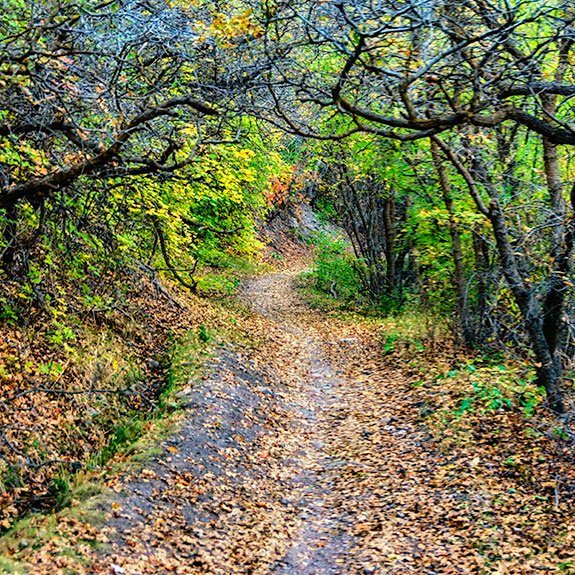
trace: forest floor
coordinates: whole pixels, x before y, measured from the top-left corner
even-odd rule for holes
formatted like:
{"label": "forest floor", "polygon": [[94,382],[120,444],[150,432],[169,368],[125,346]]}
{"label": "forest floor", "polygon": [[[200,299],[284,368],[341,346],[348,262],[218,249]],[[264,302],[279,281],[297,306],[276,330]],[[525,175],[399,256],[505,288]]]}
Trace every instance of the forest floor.
{"label": "forest floor", "polygon": [[[186,406],[175,431],[166,438],[142,468],[107,478],[107,492],[90,511],[61,515],[52,538],[39,547],[20,540],[17,553],[32,574],[60,573],[270,575],[384,574],[389,575],[574,573],[575,528],[572,500],[542,479],[549,475],[551,440],[542,432],[534,438],[517,414],[494,414],[471,442],[462,441],[444,449],[437,435],[451,430],[430,428],[436,391],[422,384],[422,367],[435,370],[441,349],[403,349],[403,356],[382,353],[382,336],[373,324],[311,309],[295,286],[298,269],[251,278],[244,285],[241,298],[249,309],[236,326],[253,344],[221,345],[202,380],[179,393]],[[530,451],[510,467],[509,450]]]}

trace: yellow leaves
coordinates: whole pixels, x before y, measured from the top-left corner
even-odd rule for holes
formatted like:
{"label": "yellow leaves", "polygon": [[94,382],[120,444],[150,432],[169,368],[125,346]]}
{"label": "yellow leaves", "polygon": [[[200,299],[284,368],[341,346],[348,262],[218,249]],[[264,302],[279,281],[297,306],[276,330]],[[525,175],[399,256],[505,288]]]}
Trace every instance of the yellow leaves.
{"label": "yellow leaves", "polygon": [[236,154],[238,159],[245,160],[252,160],[256,155],[256,154],[253,150],[247,149],[240,149]]}
{"label": "yellow leaves", "polygon": [[198,4],[198,0],[166,0],[166,3],[169,7],[181,9],[188,12],[190,5],[195,6]]}
{"label": "yellow leaves", "polygon": [[189,125],[187,126],[181,130],[181,134],[185,136],[188,136],[193,138],[197,138],[198,134],[197,126]]}
{"label": "yellow leaves", "polygon": [[49,161],[45,153],[27,141],[23,140],[18,142],[5,141],[1,144],[0,151],[0,162],[10,165],[13,172],[18,178],[36,177],[48,174]]}
{"label": "yellow leaves", "polygon": [[248,9],[239,14],[228,14],[220,12],[214,14],[215,17],[209,29],[218,37],[228,40],[234,39],[246,35],[251,35],[258,39],[264,35],[264,29],[252,20],[252,10]]}

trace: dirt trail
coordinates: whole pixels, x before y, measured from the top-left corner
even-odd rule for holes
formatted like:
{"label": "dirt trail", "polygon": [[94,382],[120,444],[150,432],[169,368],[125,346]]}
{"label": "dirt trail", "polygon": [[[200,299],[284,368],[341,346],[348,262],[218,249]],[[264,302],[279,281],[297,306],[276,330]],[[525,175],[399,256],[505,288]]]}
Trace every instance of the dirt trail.
{"label": "dirt trail", "polygon": [[297,296],[293,283],[293,274],[274,274],[252,280],[246,284],[243,293],[244,300],[256,311],[273,320],[284,330],[295,335],[294,345],[294,366],[301,372],[300,387],[293,390],[290,405],[297,410],[293,431],[299,436],[315,438],[307,446],[299,463],[299,469],[293,485],[294,495],[293,499],[302,521],[302,528],[290,543],[286,556],[279,560],[272,572],[283,575],[322,575],[343,573],[342,568],[350,554],[350,538],[341,527],[341,519],[330,506],[330,499],[334,496],[330,483],[322,480],[320,470],[338,463],[326,454],[327,440],[326,415],[339,407],[342,401],[338,391],[345,382],[334,371],[321,352],[319,344],[301,324],[298,320],[309,311]]}
{"label": "dirt trail", "polygon": [[[177,433],[161,446],[162,453],[152,459],[141,473],[120,478],[114,486],[116,495],[99,506],[109,517],[98,535],[107,543],[91,571],[136,575],[151,573],[289,575],[329,575],[376,572],[354,561],[350,518],[332,505],[338,496],[334,490],[334,476],[351,463],[331,453],[333,418],[350,406],[343,393],[350,382],[333,368],[323,352],[326,332],[307,320],[314,315],[293,287],[296,271],[253,278],[244,285],[241,298],[252,311],[243,328],[262,343],[254,349],[227,346],[218,355],[201,386],[192,386],[185,394],[187,410]],[[347,347],[349,338],[337,337],[328,343]]]}
{"label": "dirt trail", "polygon": [[[241,298],[252,309],[235,326],[254,343],[248,347],[226,345],[221,349],[204,380],[185,391],[186,409],[177,432],[165,442],[141,471],[111,480],[113,494],[99,505],[107,517],[103,525],[89,526],[77,520],[61,527],[68,537],[76,537],[73,556],[52,543],[30,557],[31,571],[38,574],[73,573],[215,575],[392,575],[483,574],[476,564],[499,546],[497,537],[508,536],[486,512],[488,503],[487,482],[478,479],[478,463],[468,466],[469,454],[461,453],[461,459],[436,452],[421,421],[423,406],[408,366],[395,366],[382,353],[380,336],[366,324],[341,320],[308,308],[294,287],[295,272],[256,277],[245,283]],[[476,545],[487,528],[491,539]]]}

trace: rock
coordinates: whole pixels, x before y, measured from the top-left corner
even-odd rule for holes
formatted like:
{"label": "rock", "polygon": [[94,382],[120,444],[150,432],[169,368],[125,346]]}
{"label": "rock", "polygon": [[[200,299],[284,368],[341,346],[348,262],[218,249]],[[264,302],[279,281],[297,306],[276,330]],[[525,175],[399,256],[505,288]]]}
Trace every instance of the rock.
{"label": "rock", "polygon": [[321,441],[317,440],[312,442],[312,446],[317,449],[322,449],[325,447],[325,443]]}
{"label": "rock", "polygon": [[388,425],[391,423],[396,422],[399,420],[394,416],[387,416],[389,417],[384,417],[380,419],[380,425]]}
{"label": "rock", "polygon": [[176,393],[175,396],[179,403],[180,407],[184,408],[195,407],[190,397],[192,389],[188,387],[181,390]]}
{"label": "rock", "polygon": [[20,549],[24,549],[28,547],[29,547],[29,542],[25,539],[21,539],[19,543],[19,545]]}

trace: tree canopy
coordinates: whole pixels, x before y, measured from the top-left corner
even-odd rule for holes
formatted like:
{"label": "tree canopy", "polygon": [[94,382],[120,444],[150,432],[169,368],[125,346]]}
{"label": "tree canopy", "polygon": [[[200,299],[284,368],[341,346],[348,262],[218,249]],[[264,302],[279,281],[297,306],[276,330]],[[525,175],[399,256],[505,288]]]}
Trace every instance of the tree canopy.
{"label": "tree canopy", "polygon": [[[239,281],[237,268],[250,266],[264,248],[265,234],[261,231],[286,210],[308,203],[345,233],[345,241],[318,240],[317,287],[341,304],[386,314],[415,310],[446,319],[457,347],[516,359],[525,368],[525,380],[546,394],[547,405],[556,415],[570,410],[575,336],[575,307],[573,302],[573,250],[575,241],[575,9],[570,0],[4,0],[0,16],[0,302],[2,327],[36,359],[50,350],[50,363],[23,359],[16,351],[5,370],[0,364],[4,388],[0,388],[1,406],[28,401],[38,391],[59,381],[52,365],[67,366],[75,356],[75,331],[98,329],[103,323],[126,328],[130,318],[125,303],[144,283],[173,306],[179,306],[164,285],[165,280],[203,296],[231,293]],[[46,450],[34,439],[16,440],[11,434],[21,429],[8,419],[31,408],[27,403],[7,410],[0,432],[7,433],[0,472],[26,467],[34,478],[44,473]],[[120,395],[132,409],[140,395],[127,384]],[[17,385],[4,374],[18,363]],[[93,393],[95,385],[72,393]]]}

